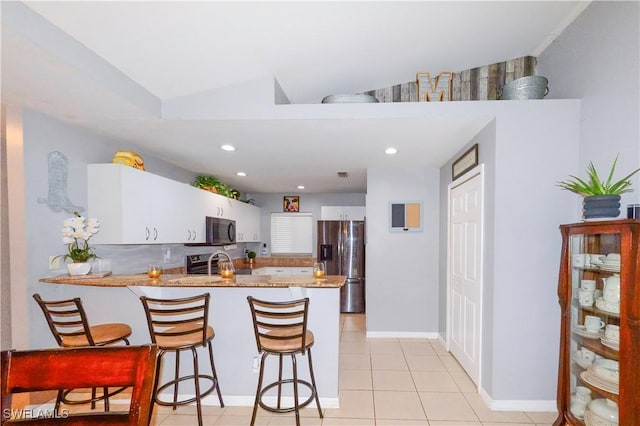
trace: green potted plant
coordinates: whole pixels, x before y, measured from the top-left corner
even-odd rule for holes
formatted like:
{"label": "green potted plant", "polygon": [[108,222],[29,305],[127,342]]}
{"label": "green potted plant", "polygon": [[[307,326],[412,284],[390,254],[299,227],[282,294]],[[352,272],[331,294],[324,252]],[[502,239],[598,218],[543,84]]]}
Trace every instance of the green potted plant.
{"label": "green potted plant", "polygon": [[583,215],[584,219],[592,219],[612,217],[618,217],[620,213],[619,209],[620,205],[620,194],[631,192],[631,177],[640,171],[640,168],[633,171],[621,179],[614,182],[613,178],[618,158],[618,156],[616,156],[606,181],[602,181],[594,165],[591,161],[587,168],[587,179],[584,180],[570,174],[570,179],[557,183],[561,188],[578,194],[584,196],[583,205]]}
{"label": "green potted plant", "polygon": [[192,186],[206,190],[211,192],[218,193],[223,189],[224,185],[218,178],[214,176],[201,175],[195,177],[194,182]]}
{"label": "green potted plant", "polygon": [[200,175],[195,177],[194,181],[192,186],[228,197],[228,198],[239,199],[241,193],[237,190],[232,188],[226,184],[222,183],[217,177],[208,175]]}
{"label": "green potted plant", "polygon": [[248,262],[249,264],[253,264],[257,255],[255,251],[249,251],[247,254]]}

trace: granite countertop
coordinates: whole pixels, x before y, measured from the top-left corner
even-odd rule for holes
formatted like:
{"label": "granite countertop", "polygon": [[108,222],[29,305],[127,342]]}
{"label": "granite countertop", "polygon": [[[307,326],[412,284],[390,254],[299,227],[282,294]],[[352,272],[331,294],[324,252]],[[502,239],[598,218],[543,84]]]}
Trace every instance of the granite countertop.
{"label": "granite countertop", "polygon": [[301,287],[324,288],[338,288],[344,285],[346,277],[339,275],[330,275],[322,279],[317,279],[311,276],[281,276],[259,275],[237,275],[230,279],[224,279],[218,275],[168,274],[163,274],[160,278],[154,279],[149,278],[146,273],[141,274],[101,276],[97,275],[71,276],[67,274],[43,278],[39,281],[47,283],[107,287],[149,286],[164,287]]}

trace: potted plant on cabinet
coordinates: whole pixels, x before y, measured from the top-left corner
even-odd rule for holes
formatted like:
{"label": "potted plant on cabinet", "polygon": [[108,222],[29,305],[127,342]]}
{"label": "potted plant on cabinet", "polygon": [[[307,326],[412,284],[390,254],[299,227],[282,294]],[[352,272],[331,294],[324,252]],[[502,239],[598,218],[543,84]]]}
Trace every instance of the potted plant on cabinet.
{"label": "potted plant on cabinet", "polygon": [[581,179],[575,176],[571,175],[569,180],[558,182],[558,186],[565,189],[583,196],[583,219],[615,218],[619,216],[620,212],[620,194],[632,191],[631,184],[631,177],[640,171],[640,168],[633,171],[623,178],[613,182],[613,175],[617,164],[618,156],[616,156],[606,181],[602,181],[594,165],[591,161],[587,168],[587,180]]}
{"label": "potted plant on cabinet", "polygon": [[248,263],[251,265],[253,265],[255,261],[255,259],[257,255],[255,251],[250,251],[247,253]]}

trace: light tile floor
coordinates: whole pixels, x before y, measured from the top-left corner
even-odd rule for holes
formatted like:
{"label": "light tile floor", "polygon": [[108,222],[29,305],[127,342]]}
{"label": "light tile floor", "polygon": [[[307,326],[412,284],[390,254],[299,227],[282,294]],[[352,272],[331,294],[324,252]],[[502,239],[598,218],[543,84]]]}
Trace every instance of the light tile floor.
{"label": "light tile floor", "polygon": [[[365,315],[341,315],[341,333],[339,387],[340,409],[324,409],[324,419],[320,419],[316,409],[310,407],[303,410],[301,423],[306,426],[520,426],[527,425],[550,426],[556,418],[556,413],[524,412],[497,412],[488,410],[472,382],[458,363],[437,340],[417,339],[367,339],[365,329]],[[204,424],[218,426],[249,425],[252,407],[203,407]],[[156,407],[152,424],[164,426],[195,425],[197,421],[194,406],[185,406],[173,411],[167,407]],[[279,415],[260,410],[255,425],[295,425],[293,414]]]}

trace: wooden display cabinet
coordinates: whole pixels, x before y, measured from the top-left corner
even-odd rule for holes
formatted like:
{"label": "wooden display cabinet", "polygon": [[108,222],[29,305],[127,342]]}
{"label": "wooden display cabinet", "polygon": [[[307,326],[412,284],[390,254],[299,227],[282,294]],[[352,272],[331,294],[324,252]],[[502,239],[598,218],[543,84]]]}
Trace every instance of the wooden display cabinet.
{"label": "wooden display cabinet", "polygon": [[[617,404],[620,425],[640,425],[640,307],[640,253],[638,249],[640,242],[640,220],[619,220],[586,222],[559,226],[563,238],[558,293],[561,310],[561,331],[557,402],[559,415],[553,426],[571,425],[576,426],[585,426],[585,415],[580,416],[580,409],[572,409],[572,400],[575,396],[577,386],[589,388],[592,400],[604,398]],[[583,328],[586,316],[598,317],[607,325],[619,325],[619,343],[615,344],[604,332],[605,328],[596,331]],[[586,358],[592,357],[609,359],[614,367],[617,361],[619,368],[619,380],[607,380],[593,368],[595,363]],[[580,299],[579,292],[584,280],[595,280],[596,286],[593,305],[589,305],[588,298]],[[617,280],[604,281],[617,275],[620,279],[619,309],[610,299]],[[603,293],[608,282],[609,287],[607,293],[609,301],[605,301]],[[595,413],[588,413],[590,406],[586,404],[586,417]],[[620,259],[619,268],[615,259],[618,253]],[[593,258],[594,263],[584,257]]]}

